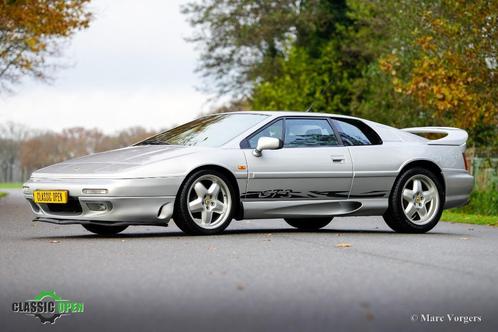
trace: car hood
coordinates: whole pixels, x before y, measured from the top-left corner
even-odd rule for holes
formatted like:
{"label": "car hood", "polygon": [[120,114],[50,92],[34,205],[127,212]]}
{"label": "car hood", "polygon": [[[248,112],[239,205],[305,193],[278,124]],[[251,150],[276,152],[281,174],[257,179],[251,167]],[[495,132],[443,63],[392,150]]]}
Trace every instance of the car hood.
{"label": "car hood", "polygon": [[144,145],[142,146],[135,146],[93,154],[59,163],[40,169],[33,173],[32,177],[42,177],[51,178],[55,177],[62,178],[107,178],[126,177],[125,175],[130,172],[146,165],[169,160],[194,153],[200,148],[193,147],[166,145]]}

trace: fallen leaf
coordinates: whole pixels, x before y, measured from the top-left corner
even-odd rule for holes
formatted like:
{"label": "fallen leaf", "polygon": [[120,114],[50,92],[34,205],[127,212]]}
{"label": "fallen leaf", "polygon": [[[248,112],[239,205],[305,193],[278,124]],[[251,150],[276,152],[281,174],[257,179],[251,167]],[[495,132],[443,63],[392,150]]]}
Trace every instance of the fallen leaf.
{"label": "fallen leaf", "polygon": [[245,285],[242,283],[238,283],[237,285],[237,289],[240,290],[244,290],[245,289]]}
{"label": "fallen leaf", "polygon": [[348,248],[353,246],[349,243],[339,243],[335,245],[337,246],[335,247],[340,248]]}

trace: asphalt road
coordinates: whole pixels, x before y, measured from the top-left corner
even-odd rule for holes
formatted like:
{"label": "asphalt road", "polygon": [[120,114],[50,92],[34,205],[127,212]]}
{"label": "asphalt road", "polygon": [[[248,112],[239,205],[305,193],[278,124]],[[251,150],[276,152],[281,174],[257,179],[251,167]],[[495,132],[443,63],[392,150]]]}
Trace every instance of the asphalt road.
{"label": "asphalt road", "polygon": [[[317,232],[301,232],[291,229],[281,220],[253,220],[233,222],[224,235],[204,237],[185,236],[172,224],[169,228],[145,227],[128,228],[122,235],[112,238],[93,236],[78,225],[66,226],[32,223],[30,210],[18,191],[9,191],[10,195],[0,200],[0,331],[36,330],[77,331],[97,330],[116,331],[128,330],[197,331],[382,331],[461,330],[498,331],[498,228],[460,224],[440,223],[431,233],[420,235],[395,234],[388,229],[380,218],[337,218],[326,228]],[[85,312],[61,317],[51,326],[42,326],[38,318],[12,312],[12,303],[33,298],[40,290],[54,290],[64,298],[85,303]],[[481,321],[468,323],[449,321],[447,314],[459,316],[479,316]],[[442,322],[423,322],[424,315],[442,315]],[[348,243],[351,247],[336,247],[341,243]]]}

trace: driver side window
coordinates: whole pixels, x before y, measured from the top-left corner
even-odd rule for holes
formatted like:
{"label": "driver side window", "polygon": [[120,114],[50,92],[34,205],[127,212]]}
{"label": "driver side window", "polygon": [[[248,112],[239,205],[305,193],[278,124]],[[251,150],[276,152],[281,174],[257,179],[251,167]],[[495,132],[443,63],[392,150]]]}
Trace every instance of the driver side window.
{"label": "driver side window", "polygon": [[268,126],[258,133],[251,137],[248,141],[250,148],[252,149],[256,148],[257,144],[258,141],[260,137],[271,137],[278,138],[283,141],[283,120],[279,120],[274,123],[269,126]]}
{"label": "driver side window", "polygon": [[284,147],[292,148],[293,147],[309,147],[332,146],[336,146],[340,144],[328,121],[324,119],[319,119],[307,118],[305,119],[290,119],[286,120],[286,127]]}

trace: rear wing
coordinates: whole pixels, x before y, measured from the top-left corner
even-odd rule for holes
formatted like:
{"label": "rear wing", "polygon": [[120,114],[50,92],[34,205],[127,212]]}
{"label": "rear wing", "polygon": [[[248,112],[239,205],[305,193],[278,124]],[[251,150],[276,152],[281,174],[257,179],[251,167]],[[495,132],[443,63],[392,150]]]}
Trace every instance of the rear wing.
{"label": "rear wing", "polygon": [[415,134],[428,134],[432,133],[441,134],[446,134],[446,136],[438,139],[428,141],[428,145],[442,145],[461,146],[465,144],[468,138],[468,135],[466,131],[458,128],[446,127],[414,127],[412,128],[405,128],[400,130]]}

